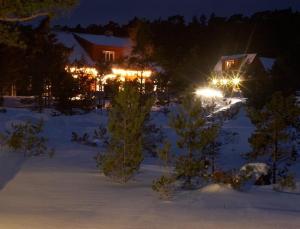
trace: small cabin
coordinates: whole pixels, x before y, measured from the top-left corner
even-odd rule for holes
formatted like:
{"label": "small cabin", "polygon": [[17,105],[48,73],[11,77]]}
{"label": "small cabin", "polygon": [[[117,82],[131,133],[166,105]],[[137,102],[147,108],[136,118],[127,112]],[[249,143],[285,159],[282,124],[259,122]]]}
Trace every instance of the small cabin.
{"label": "small cabin", "polygon": [[264,73],[269,74],[272,69],[275,62],[275,59],[263,57],[261,57],[257,54],[253,53],[255,54],[241,54],[226,56],[222,56],[217,63],[214,68],[214,73],[219,76],[222,76],[229,72],[234,72],[243,73],[247,75],[247,76],[254,75],[261,73]]}

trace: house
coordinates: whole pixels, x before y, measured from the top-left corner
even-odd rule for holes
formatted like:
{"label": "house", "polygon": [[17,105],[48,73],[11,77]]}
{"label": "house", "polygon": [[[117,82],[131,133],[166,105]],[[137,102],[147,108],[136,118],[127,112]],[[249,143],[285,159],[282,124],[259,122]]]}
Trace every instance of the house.
{"label": "house", "polygon": [[275,62],[275,59],[263,57],[261,57],[257,54],[253,53],[254,54],[241,54],[226,56],[222,56],[217,63],[214,68],[214,73],[215,73],[220,76],[225,74],[229,72],[240,72],[244,71],[246,75],[249,70],[249,69],[253,70],[257,72],[259,71],[263,72],[268,73],[271,71],[273,66]]}
{"label": "house", "polygon": [[[83,73],[93,79],[95,80],[91,85],[91,91],[104,91],[104,86],[108,80],[117,79],[121,81],[129,80],[133,80],[137,78],[142,78],[142,82],[146,82],[152,75],[152,71],[145,69],[125,69],[114,64],[115,63],[130,55],[132,50],[132,43],[130,39],[111,36],[75,33],[61,32],[56,32],[57,42],[62,44],[67,47],[73,49],[69,57],[69,65],[65,68],[75,77],[77,77]],[[96,67],[97,63],[103,63],[107,62],[113,64],[110,72],[103,76],[99,77],[100,75]],[[83,63],[83,66],[78,66],[78,62]]]}
{"label": "house", "polygon": [[227,56],[222,56],[219,60],[215,66],[213,70],[213,76],[211,80],[211,84],[215,86],[229,87],[233,87],[235,90],[239,90],[239,86],[242,80],[252,78],[258,76],[262,74],[270,75],[270,73],[275,63],[275,59],[270,58],[262,57],[255,53],[250,54],[239,54]]}
{"label": "house", "polygon": [[86,65],[90,67],[94,67],[97,62],[103,62],[101,61],[112,62],[117,61],[129,55],[131,51],[132,45],[130,39],[111,36],[102,35],[82,34],[78,33],[60,32],[56,32],[57,41],[67,47],[74,49],[70,55],[69,59],[70,65],[78,61],[84,60]]}

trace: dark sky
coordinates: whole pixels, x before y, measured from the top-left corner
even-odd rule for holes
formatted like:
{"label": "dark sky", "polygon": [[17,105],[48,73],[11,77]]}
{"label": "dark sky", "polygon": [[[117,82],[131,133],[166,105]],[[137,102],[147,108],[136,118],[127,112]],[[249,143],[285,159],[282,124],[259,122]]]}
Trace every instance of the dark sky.
{"label": "dark sky", "polygon": [[242,13],[248,15],[258,11],[277,9],[281,9],[291,7],[295,10],[300,10],[300,0],[80,0],[80,5],[70,13],[64,17],[57,20],[54,23],[73,25],[80,24],[84,25],[89,24],[103,24],[111,20],[123,23],[127,22],[135,16],[148,18],[151,19],[162,17],[163,18],[176,14],[180,14],[190,18],[195,15],[199,15],[204,14],[209,15],[213,12],[219,16],[228,16],[237,13]]}

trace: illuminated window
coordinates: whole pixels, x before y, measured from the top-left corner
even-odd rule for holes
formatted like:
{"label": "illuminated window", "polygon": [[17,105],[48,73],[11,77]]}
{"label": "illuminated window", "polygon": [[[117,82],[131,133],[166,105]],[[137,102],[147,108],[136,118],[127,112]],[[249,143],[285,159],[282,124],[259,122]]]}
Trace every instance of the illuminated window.
{"label": "illuminated window", "polygon": [[103,51],[104,56],[104,60],[108,62],[114,61],[115,59],[115,52],[113,51]]}
{"label": "illuminated window", "polygon": [[235,61],[233,60],[229,60],[225,62],[226,69],[230,69],[235,63]]}

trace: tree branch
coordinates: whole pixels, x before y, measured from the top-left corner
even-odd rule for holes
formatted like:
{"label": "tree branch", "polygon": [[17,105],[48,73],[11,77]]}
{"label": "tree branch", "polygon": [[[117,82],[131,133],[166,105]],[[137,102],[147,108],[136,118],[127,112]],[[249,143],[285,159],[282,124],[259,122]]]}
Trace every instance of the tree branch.
{"label": "tree branch", "polygon": [[39,17],[45,16],[49,16],[51,14],[48,12],[42,12],[40,13],[39,13],[25,17],[17,17],[13,18],[7,17],[1,18],[0,16],[0,21],[5,22],[23,22],[30,21]]}

